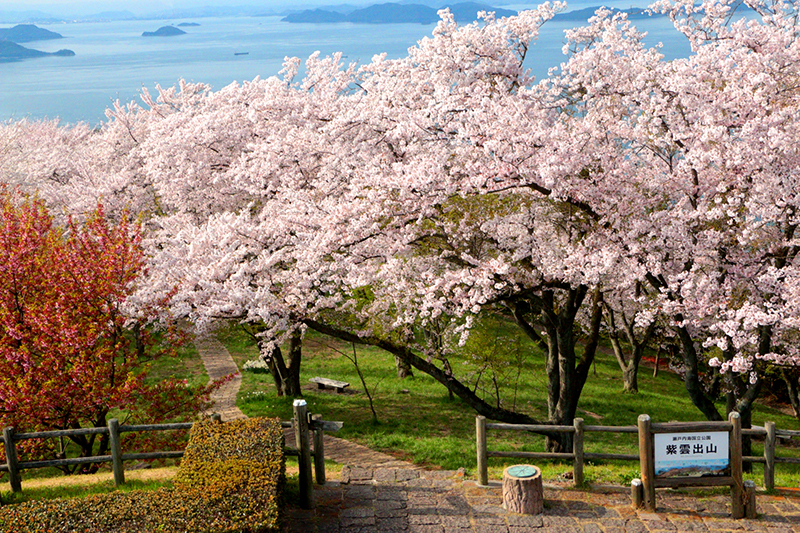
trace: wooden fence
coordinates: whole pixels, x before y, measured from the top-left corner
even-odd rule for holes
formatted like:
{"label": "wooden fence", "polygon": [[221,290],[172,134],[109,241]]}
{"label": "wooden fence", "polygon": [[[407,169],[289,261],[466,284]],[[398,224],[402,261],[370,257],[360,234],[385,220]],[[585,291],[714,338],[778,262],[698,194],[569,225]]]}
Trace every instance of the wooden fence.
{"label": "wooden fence", "polygon": [[[124,462],[134,460],[181,458],[184,454],[184,450],[137,453],[123,453],[121,446],[121,434],[128,432],[166,431],[192,428],[193,423],[156,424],[150,425],[120,425],[117,419],[111,419],[106,427],[21,433],[17,433],[13,427],[5,427],[1,438],[7,458],[6,464],[0,465],[0,471],[8,472],[12,492],[21,492],[21,474],[23,470],[83,464],[111,463],[116,487],[125,483]],[[293,421],[281,423],[282,427],[295,427],[295,448],[284,447],[284,454],[288,456],[298,456],[300,472],[300,506],[309,509],[312,499],[311,472],[312,456],[316,483],[325,484],[323,431],[336,431],[342,427],[342,422],[323,421],[320,415],[308,416],[305,400],[295,400]],[[16,442],[31,439],[42,439],[91,435],[95,434],[109,435],[110,455],[34,461],[19,461],[16,448]],[[219,414],[213,414],[212,419],[222,422]]]}
{"label": "wooden fence", "polygon": [[[592,432],[621,433],[639,433],[639,426],[613,426],[585,425],[583,419],[575,418],[572,426],[562,425],[532,425],[497,423],[487,423],[486,418],[482,416],[476,416],[477,467],[478,481],[481,485],[488,485],[488,457],[498,457],[565,460],[573,462],[573,481],[576,487],[584,484],[584,463],[588,460],[609,460],[640,461],[639,454],[590,453],[584,451],[584,434]],[[573,452],[554,453],[546,452],[493,451],[487,449],[486,429],[512,430],[539,433],[571,433],[573,437]],[[784,463],[800,464],[800,458],[778,457],[775,453],[778,439],[787,439],[800,436],[800,431],[777,429],[774,422],[766,422],[764,426],[742,429],[740,434],[764,438],[764,449],[763,456],[743,456],[742,461],[746,463],[764,463],[764,488],[774,489],[775,464]]]}

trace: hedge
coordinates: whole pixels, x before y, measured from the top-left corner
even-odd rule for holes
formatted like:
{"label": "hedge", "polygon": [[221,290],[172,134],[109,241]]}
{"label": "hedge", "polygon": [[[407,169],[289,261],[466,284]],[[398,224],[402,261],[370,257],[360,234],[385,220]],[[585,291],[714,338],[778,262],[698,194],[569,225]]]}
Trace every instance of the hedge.
{"label": "hedge", "polygon": [[195,423],[173,488],[150,491],[117,492],[89,497],[20,503],[0,508],[0,533],[124,533],[269,533],[280,531],[281,496],[285,475],[285,462],[283,454],[283,435],[279,420],[259,418],[220,423],[208,421]]}

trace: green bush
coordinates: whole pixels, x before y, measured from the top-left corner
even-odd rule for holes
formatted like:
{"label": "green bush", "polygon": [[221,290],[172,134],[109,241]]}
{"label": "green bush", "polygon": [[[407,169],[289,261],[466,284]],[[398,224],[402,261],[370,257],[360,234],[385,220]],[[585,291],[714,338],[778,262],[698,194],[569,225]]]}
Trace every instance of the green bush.
{"label": "green bush", "polygon": [[175,533],[263,533],[279,531],[281,494],[285,475],[282,432],[279,419],[243,419],[222,424],[208,421],[195,424],[173,488],[150,491],[118,492],[84,498],[21,503],[0,508],[0,531],[11,533],[137,533],[152,532]]}

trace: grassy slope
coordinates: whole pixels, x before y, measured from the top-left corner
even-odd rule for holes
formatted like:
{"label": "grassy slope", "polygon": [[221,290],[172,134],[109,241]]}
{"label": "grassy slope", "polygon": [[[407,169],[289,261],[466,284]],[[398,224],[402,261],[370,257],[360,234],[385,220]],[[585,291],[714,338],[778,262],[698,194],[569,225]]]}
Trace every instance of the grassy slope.
{"label": "grassy slope", "polygon": [[[301,380],[310,411],[323,414],[326,419],[346,421],[344,428],[338,435],[420,464],[448,469],[463,467],[473,471],[475,463],[474,413],[458,399],[450,399],[446,389],[427,375],[418,373],[414,378],[399,380],[395,375],[392,357],[377,349],[357,346],[358,359],[369,389],[373,392],[379,423],[373,425],[366,395],[360,392],[363,388],[352,363],[341,355],[342,350],[352,354],[352,346],[310,333],[305,341]],[[648,413],[654,421],[683,421],[702,420],[700,413],[689,401],[680,378],[665,371],[653,378],[651,369],[643,368],[639,375],[640,394],[623,394],[621,373],[612,355],[600,354],[581,397],[578,414],[590,425],[635,425],[638,414]],[[277,398],[270,374],[245,373],[237,405],[248,415],[291,417],[292,398]],[[516,397],[516,408],[539,418],[546,418],[546,383],[542,357],[534,352],[525,362]],[[589,433],[586,438],[586,451],[637,453],[636,434]],[[490,450],[543,451],[543,437],[492,430],[488,436]],[[624,483],[638,476],[638,462],[606,462],[587,467],[587,480]],[[251,340],[234,328],[220,331],[219,336],[240,366],[247,360],[257,358],[257,351]],[[781,429],[799,429],[796,419],[759,404],[753,423],[760,425],[767,420],[774,420]],[[352,394],[340,394],[313,389],[307,381],[315,375],[351,382]],[[798,468],[779,464],[776,481],[779,486],[797,486],[800,479]],[[572,466],[541,461],[545,477],[552,480],[570,470]],[[509,461],[490,459],[490,476],[498,479]],[[760,485],[761,467],[756,464],[752,476]],[[779,455],[800,455],[795,450],[780,448]],[[504,398],[513,399],[513,390],[505,390]],[[754,454],[761,454],[760,443],[755,443]]]}

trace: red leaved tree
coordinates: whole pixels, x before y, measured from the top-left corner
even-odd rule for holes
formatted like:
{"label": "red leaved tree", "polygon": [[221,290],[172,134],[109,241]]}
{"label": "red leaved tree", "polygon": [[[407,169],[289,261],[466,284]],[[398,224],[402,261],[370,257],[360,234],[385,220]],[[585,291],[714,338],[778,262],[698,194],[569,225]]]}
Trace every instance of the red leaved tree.
{"label": "red leaved tree", "polygon": [[[144,273],[145,257],[141,248],[138,228],[125,218],[117,223],[109,222],[100,207],[81,224],[70,220],[65,227],[57,227],[42,201],[0,189],[0,423],[26,431],[105,426],[111,410],[121,410],[138,421],[155,421],[189,417],[207,407],[209,395],[213,387],[190,388],[178,380],[167,380],[154,385],[145,383],[146,363],[169,353],[161,346],[175,346],[175,342],[157,342],[146,327],[150,313],[139,309],[135,318],[125,310],[138,278]],[[108,451],[107,435],[70,437],[79,448],[81,456],[91,456],[93,450],[102,455]],[[55,451],[46,442],[22,441],[29,446],[25,451],[37,456],[52,455]]]}

